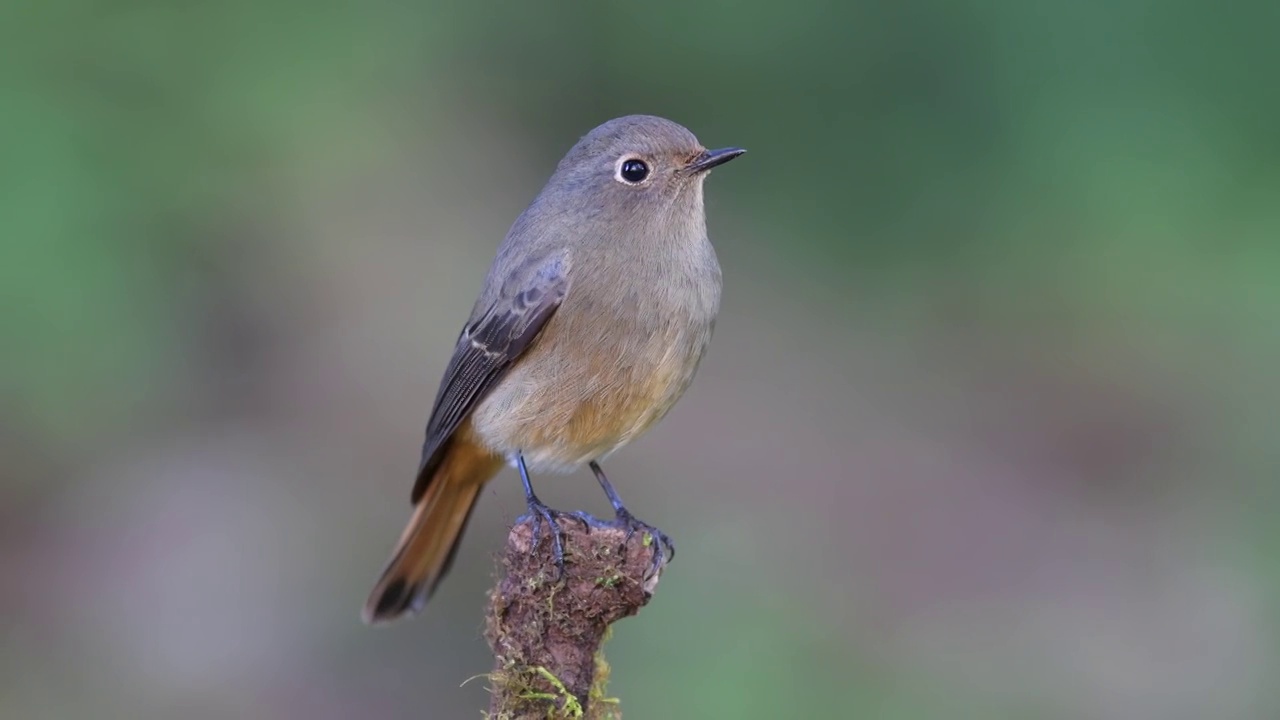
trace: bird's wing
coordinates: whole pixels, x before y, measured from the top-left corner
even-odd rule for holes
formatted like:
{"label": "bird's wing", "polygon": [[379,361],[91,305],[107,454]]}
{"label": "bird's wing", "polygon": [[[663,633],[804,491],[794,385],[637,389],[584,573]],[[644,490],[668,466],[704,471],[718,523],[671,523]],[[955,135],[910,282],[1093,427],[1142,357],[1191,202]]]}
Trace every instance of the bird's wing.
{"label": "bird's wing", "polygon": [[460,336],[439,388],[427,426],[420,467],[411,497],[415,505],[426,491],[447,442],[459,425],[535,339],[561,303],[568,289],[568,257],[560,254],[523,265],[504,279],[499,295],[478,318],[467,324]]}

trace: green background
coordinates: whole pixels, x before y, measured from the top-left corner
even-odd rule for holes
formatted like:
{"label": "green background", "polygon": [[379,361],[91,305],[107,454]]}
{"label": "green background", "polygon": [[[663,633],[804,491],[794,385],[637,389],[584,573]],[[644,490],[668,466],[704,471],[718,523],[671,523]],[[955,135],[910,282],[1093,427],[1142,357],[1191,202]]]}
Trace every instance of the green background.
{"label": "green background", "polygon": [[[0,5],[0,403],[0,716],[7,718],[479,718],[488,664],[480,610],[507,524],[524,509],[510,470],[486,489],[453,573],[419,619],[372,631],[357,613],[405,518],[422,425],[449,352],[498,241],[567,148],[595,124],[626,113],[662,114],[689,126],[705,144],[751,150],[707,183],[709,225],[727,280],[717,337],[691,392],[664,423],[612,460],[609,473],[636,513],[673,535],[681,549],[648,610],[616,627],[612,689],[630,718],[1259,718],[1280,716],[1280,530],[1276,527],[1280,378],[1280,4],[1175,0],[1033,1],[479,3],[15,0]],[[541,496],[558,507],[607,509],[589,474],[540,480]]]}

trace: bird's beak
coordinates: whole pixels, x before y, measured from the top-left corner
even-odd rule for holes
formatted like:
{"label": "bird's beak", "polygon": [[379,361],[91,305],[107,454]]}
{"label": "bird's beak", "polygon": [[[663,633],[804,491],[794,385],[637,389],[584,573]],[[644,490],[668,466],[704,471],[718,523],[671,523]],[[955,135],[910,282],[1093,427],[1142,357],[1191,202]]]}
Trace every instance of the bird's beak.
{"label": "bird's beak", "polygon": [[745,153],[746,149],[730,147],[720,149],[704,151],[685,167],[689,173],[700,173],[728,162]]}

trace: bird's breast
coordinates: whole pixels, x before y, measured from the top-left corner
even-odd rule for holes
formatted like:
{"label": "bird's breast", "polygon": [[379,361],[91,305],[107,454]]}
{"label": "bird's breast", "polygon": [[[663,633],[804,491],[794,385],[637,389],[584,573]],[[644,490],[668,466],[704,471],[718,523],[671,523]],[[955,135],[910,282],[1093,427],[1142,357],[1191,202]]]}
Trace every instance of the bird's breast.
{"label": "bird's breast", "polygon": [[474,424],[493,450],[509,455],[519,450],[534,471],[571,470],[610,453],[635,438],[664,417],[689,386],[709,342],[719,299],[719,268],[714,273],[700,272],[683,276],[647,279],[635,276],[572,285],[564,301],[533,346],[477,409]]}

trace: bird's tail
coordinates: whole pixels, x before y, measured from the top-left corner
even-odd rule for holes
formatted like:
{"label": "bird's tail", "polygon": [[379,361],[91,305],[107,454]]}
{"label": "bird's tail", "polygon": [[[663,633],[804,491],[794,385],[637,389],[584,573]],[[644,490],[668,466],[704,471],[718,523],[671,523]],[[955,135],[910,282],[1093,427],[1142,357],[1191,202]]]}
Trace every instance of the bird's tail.
{"label": "bird's tail", "polygon": [[485,449],[462,438],[455,438],[418,503],[408,524],[403,532],[390,561],[367,600],[363,612],[364,622],[372,624],[388,622],[407,614],[415,614],[423,607],[450,566],[457,551],[458,544],[482,487],[502,466],[502,460]]}

